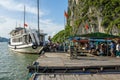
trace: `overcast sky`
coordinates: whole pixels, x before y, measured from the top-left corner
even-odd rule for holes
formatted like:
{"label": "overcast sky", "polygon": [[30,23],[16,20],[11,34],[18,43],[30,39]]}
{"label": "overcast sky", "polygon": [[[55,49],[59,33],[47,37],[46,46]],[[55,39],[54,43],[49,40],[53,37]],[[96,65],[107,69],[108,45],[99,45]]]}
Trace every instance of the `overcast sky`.
{"label": "overcast sky", "polygon": [[[26,7],[26,23],[32,28],[36,28],[37,30],[37,0],[0,0],[0,36],[4,37],[9,38],[9,32],[17,26],[17,27],[22,26],[23,28],[23,18],[24,4]],[[40,29],[42,30],[49,35],[52,36],[56,33],[63,29],[64,29],[64,10],[67,10],[68,0],[39,0],[40,2]]]}

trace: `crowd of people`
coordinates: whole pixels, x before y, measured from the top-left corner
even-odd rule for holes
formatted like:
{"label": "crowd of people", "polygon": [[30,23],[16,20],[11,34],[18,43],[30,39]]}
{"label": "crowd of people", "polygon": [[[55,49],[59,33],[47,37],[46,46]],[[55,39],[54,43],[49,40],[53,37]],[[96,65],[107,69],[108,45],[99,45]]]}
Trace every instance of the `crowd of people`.
{"label": "crowd of people", "polygon": [[86,43],[81,43],[83,44],[79,43],[75,44],[74,42],[74,45],[67,44],[56,42],[57,43],[50,42],[45,45],[45,51],[50,52],[54,52],[67,51],[65,52],[70,51],[72,51],[70,52],[77,54],[75,55],[79,54],[76,52],[81,52],[77,50],[81,50],[83,46],[84,48],[84,50],[88,51],[88,53],[99,56],[107,56],[118,57],[116,58],[120,57],[120,41],[115,42],[111,40],[112,41],[106,42],[101,42],[93,41],[89,41]]}
{"label": "crowd of people", "polygon": [[89,42],[82,44],[78,43],[80,44],[77,44],[77,46],[75,45],[73,45],[77,47],[74,47],[79,49],[76,50],[80,50],[83,48],[81,47],[85,47],[82,49],[86,49],[84,50],[89,51],[87,52],[94,55],[103,56],[109,56],[116,57],[114,56],[119,57],[120,57],[120,41],[116,42],[112,41],[108,42],[99,42],[93,41],[89,41]]}
{"label": "crowd of people", "polygon": [[96,54],[98,55],[110,56],[114,57],[116,56],[119,57],[120,55],[120,42],[118,41],[117,43],[113,41],[109,42],[108,44],[108,42],[100,43],[95,44],[95,42],[91,42],[89,45],[90,49],[90,54],[98,53]]}
{"label": "crowd of people", "polygon": [[47,53],[48,52],[60,52],[64,51],[64,47],[65,47],[65,51],[67,51],[67,47],[66,44],[57,42],[56,43],[50,42],[52,43],[48,43],[45,45]]}

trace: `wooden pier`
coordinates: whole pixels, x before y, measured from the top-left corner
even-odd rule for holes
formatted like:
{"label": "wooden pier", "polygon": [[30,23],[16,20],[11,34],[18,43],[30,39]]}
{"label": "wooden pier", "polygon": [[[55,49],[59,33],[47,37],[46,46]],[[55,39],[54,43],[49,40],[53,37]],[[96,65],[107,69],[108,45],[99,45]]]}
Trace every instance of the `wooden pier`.
{"label": "wooden pier", "polygon": [[118,58],[107,56],[108,57],[98,56],[79,56],[75,59],[73,59],[71,60],[69,55],[65,53],[45,53],[45,54],[41,56],[37,59],[33,65],[29,66],[28,65],[29,72],[34,73],[34,72],[43,73],[95,73],[110,72],[120,72],[120,59]]}
{"label": "wooden pier", "polygon": [[120,80],[120,74],[37,74],[33,75],[33,77],[29,80]]}
{"label": "wooden pier", "polygon": [[75,59],[70,59],[70,55],[66,53],[45,53],[45,54],[39,57],[33,64],[34,65],[28,66],[28,68],[30,73],[33,73],[32,78],[31,76],[30,80],[120,80],[120,58],[113,57],[107,56],[94,56],[90,54],[85,54],[88,56],[79,56]]}

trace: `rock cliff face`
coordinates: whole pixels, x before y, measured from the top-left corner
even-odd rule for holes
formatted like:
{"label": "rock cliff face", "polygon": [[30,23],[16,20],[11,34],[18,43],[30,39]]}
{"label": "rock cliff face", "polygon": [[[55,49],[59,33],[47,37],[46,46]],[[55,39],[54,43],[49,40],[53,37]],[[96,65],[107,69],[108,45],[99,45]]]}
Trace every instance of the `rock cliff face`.
{"label": "rock cliff face", "polygon": [[68,16],[69,16],[67,20],[67,25],[68,23],[71,27],[72,25],[72,34],[84,34],[94,32],[102,32],[111,34],[115,35],[119,35],[120,33],[120,4],[119,0],[68,0]]}
{"label": "rock cliff face", "polygon": [[57,33],[52,39],[52,41],[57,42],[57,41],[61,42],[65,41],[62,39],[66,38],[66,39],[71,36],[76,35],[80,35],[89,33],[94,32],[101,32],[110,34],[120,36],[120,0],[68,0],[68,6],[67,17],[65,16],[67,19],[67,23],[65,27],[65,30],[63,30]]}

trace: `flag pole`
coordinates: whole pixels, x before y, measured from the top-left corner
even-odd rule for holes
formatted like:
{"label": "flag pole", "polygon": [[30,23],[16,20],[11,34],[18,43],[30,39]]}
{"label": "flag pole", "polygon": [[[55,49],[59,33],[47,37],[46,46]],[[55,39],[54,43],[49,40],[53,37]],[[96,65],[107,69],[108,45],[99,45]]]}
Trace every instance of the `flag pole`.
{"label": "flag pole", "polygon": [[65,10],[64,12],[64,53],[65,51]]}
{"label": "flag pole", "polygon": [[41,41],[40,32],[40,28],[39,21],[40,23],[39,16],[39,0],[37,0],[37,11],[38,17],[37,15],[38,23],[38,30],[39,42],[41,46]]}
{"label": "flag pole", "polygon": [[25,10],[26,12],[25,8],[25,4],[24,7],[24,24],[23,24],[25,29],[25,25],[24,26],[25,23]]}

